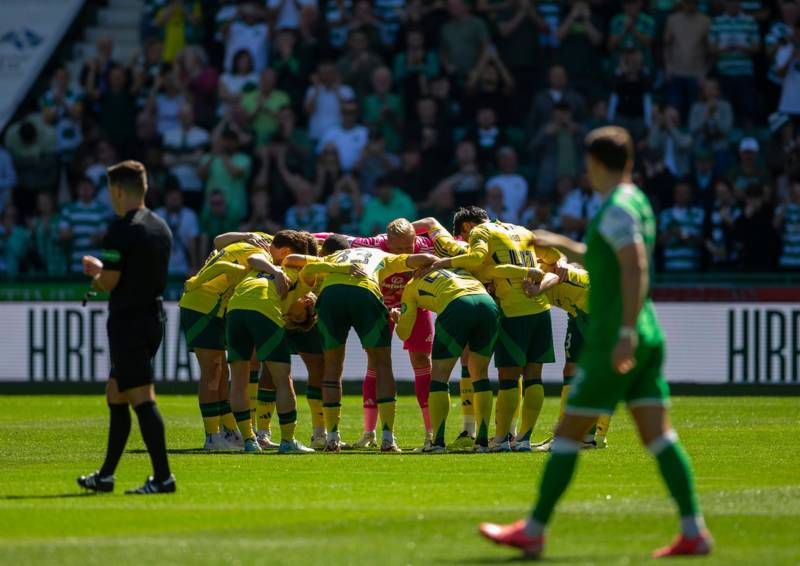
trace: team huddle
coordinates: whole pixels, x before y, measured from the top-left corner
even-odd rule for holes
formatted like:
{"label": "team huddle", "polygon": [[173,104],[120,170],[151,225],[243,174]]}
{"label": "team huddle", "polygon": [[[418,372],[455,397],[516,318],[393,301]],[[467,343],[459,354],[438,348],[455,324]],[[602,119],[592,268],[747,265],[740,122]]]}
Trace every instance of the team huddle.
{"label": "team huddle", "polygon": [[[462,450],[510,452],[546,449],[549,445],[531,446],[531,437],[543,403],[542,364],[555,362],[550,314],[551,304],[568,312],[564,398],[568,390],[588,313],[588,272],[567,262],[557,250],[536,245],[535,235],[521,226],[491,221],[485,211],[475,206],[459,209],[454,216],[454,237],[432,217],[412,222],[401,218],[390,223],[384,235],[365,238],[284,230],[272,235],[261,233],[229,233],[216,237],[214,250],[198,273],[187,281],[180,303],[182,328],[201,368],[199,401],[206,437],[204,449],[257,451],[276,447],[281,454],[378,447],[385,452],[400,452],[394,434],[396,391],[390,347],[393,332],[404,342],[415,376],[415,390],[425,429],[425,442],[418,451],[429,453]],[[364,383],[364,435],[352,444],[343,443],[339,433],[344,345],[352,327],[368,355]],[[308,371],[307,399],[312,417],[311,449],[294,438],[297,420],[296,399],[290,373],[290,354],[300,355]],[[459,358],[462,364],[460,389],[464,428],[448,446],[444,429],[450,405],[448,380]],[[489,436],[494,395],[487,374],[492,355],[500,375],[493,437]],[[585,440],[587,446],[604,446],[608,420],[605,416]],[[280,443],[272,442],[271,421],[276,409],[280,430]],[[381,439],[376,434],[378,416],[381,422]]]}

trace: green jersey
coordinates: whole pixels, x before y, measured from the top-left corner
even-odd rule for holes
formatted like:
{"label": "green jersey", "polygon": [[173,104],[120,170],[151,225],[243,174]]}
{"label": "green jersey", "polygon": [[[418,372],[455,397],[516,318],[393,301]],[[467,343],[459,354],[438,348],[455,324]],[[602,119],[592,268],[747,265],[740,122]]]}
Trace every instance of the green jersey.
{"label": "green jersey", "polygon": [[[585,265],[592,283],[589,289],[589,303],[591,315],[589,319],[586,340],[587,345],[611,348],[616,343],[621,325],[622,310],[621,271],[617,256],[617,250],[638,241],[644,242],[652,272],[652,260],[657,230],[655,217],[647,197],[633,184],[620,184],[612,190],[588,227],[586,238],[587,250],[585,256]],[[659,344],[663,339],[651,300],[647,297],[639,314],[637,327],[641,344]]]}

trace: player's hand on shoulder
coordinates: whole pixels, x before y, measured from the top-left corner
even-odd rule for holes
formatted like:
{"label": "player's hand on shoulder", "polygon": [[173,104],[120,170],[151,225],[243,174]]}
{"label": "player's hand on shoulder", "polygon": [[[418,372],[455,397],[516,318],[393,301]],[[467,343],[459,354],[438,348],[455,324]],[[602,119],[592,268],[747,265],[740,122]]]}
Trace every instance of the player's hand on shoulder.
{"label": "player's hand on shoulder", "polygon": [[396,324],[398,323],[401,313],[400,309],[398,308],[392,308],[389,313],[390,319]]}
{"label": "player's hand on shoulder", "polygon": [[559,277],[559,281],[562,282],[568,280],[569,274],[569,269],[568,265],[561,263],[557,263],[553,272]]}
{"label": "player's hand on shoulder", "polygon": [[97,276],[103,269],[103,265],[102,261],[95,257],[91,256],[83,256],[82,261],[84,274],[93,277]]}
{"label": "player's hand on shoulder", "polygon": [[250,233],[246,239],[245,237],[245,242],[249,244],[260,248],[264,250],[269,251],[270,247],[270,243],[266,239],[259,235],[254,233]]}
{"label": "player's hand on shoulder", "polygon": [[356,277],[366,277],[367,275],[366,271],[363,268],[361,264],[357,263],[353,263],[350,267],[350,275]]}
{"label": "player's hand on shoulder", "polygon": [[291,282],[284,272],[282,270],[278,269],[274,279],[276,290],[278,294],[281,299],[285,299],[287,297],[289,290],[291,286]]}

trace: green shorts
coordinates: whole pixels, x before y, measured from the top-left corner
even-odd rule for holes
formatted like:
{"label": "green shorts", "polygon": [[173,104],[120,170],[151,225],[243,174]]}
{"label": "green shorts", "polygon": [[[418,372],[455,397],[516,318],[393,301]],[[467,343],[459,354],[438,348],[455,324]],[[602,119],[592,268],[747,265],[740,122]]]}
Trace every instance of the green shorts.
{"label": "green shorts", "polygon": [[579,370],[572,384],[567,401],[567,411],[581,415],[592,415],[612,414],[618,402],[625,401],[629,406],[644,405],[669,406],[669,387],[662,373],[664,346],[662,342],[654,344],[640,344],[635,353],[636,365],[628,374],[622,375],[612,369],[611,362],[613,345],[600,347],[588,344],[580,356]]}
{"label": "green shorts", "polygon": [[439,359],[459,358],[467,346],[474,352],[487,357],[491,357],[497,337],[498,329],[499,311],[493,299],[487,294],[475,294],[460,297],[452,301],[436,319],[432,349],[432,359]]}
{"label": "green shorts", "polygon": [[286,332],[287,340],[292,354],[322,354],[322,337],[316,325],[307,331],[303,331],[295,330]]}
{"label": "green shorts", "polygon": [[564,345],[565,356],[566,362],[571,363],[577,362],[584,343],[583,331],[582,330],[583,326],[578,319],[570,315],[568,321]]}
{"label": "green shorts", "polygon": [[365,288],[342,284],[336,284],[325,288],[321,293],[316,304],[318,319],[317,325],[322,336],[324,350],[331,350],[345,345],[350,328],[354,328],[360,339],[363,348],[389,347],[391,343],[388,321],[388,311],[383,302]]}
{"label": "green shorts", "polygon": [[196,349],[225,350],[225,318],[217,316],[218,307],[206,314],[186,308],[180,307],[180,325],[190,351]]}
{"label": "green shorts", "polygon": [[254,350],[259,361],[266,361],[284,363],[290,363],[290,353],[285,330],[277,325],[266,316],[256,311],[248,310],[234,310],[228,312],[227,317],[226,329],[228,362],[250,360]]}
{"label": "green shorts", "polygon": [[495,352],[495,368],[523,367],[531,363],[551,363],[555,361],[550,310],[539,313],[515,317],[500,317],[500,330]]}

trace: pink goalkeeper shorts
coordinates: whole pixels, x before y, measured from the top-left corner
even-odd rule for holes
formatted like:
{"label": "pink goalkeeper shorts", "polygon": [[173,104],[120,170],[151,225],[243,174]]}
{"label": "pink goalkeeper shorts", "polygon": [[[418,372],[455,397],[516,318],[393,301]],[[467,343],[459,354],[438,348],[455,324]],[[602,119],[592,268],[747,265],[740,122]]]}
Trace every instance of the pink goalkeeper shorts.
{"label": "pink goalkeeper shorts", "polygon": [[[423,309],[418,309],[415,324],[409,337],[404,343],[403,348],[410,352],[417,352],[430,354],[432,351],[432,347],[434,331],[433,317],[430,311]],[[394,333],[394,323],[390,318],[389,322],[390,328],[390,332]]]}

